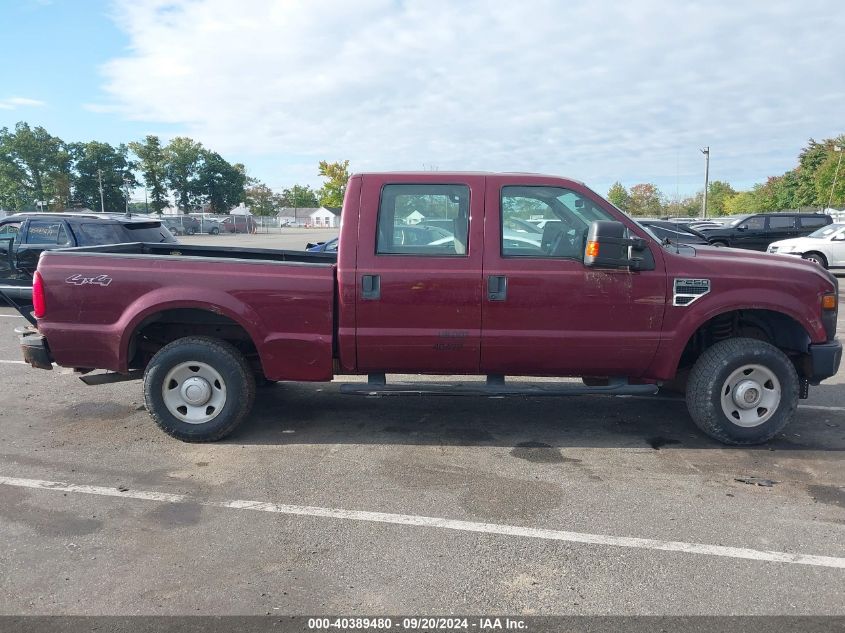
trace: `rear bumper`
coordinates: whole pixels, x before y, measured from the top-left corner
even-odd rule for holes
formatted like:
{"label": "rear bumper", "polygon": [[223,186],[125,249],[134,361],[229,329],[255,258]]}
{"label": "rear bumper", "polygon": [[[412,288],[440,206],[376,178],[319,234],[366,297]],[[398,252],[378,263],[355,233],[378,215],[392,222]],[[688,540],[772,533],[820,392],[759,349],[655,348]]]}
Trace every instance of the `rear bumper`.
{"label": "rear bumper", "polygon": [[53,362],[46,339],[45,337],[36,331],[25,331],[20,338],[20,343],[24,361],[36,368],[51,370]]}
{"label": "rear bumper", "polygon": [[816,384],[835,375],[838,371],[842,356],[842,343],[837,340],[819,344],[810,344],[809,349],[811,364],[811,374],[808,378],[811,383]]}

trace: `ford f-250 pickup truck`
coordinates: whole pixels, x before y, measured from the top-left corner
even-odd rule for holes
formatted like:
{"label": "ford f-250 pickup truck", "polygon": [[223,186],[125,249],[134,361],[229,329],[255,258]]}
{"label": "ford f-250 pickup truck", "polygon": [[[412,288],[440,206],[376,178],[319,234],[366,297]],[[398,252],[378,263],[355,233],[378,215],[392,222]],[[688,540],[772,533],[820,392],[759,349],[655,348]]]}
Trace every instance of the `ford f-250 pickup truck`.
{"label": "ford f-250 pickup truck", "polygon": [[[256,381],[330,381],[337,374],[367,374],[368,382],[342,384],[341,391],[367,395],[442,392],[485,395],[648,394],[663,386],[684,389],[691,419],[708,435],[730,445],[768,441],[790,421],[809,387],[837,373],[843,347],[836,337],[838,290],[836,279],[816,264],[789,257],[720,248],[664,243],[579,181],[543,175],[429,172],[425,173],[368,173],[351,176],[346,192],[337,254],[141,243],[53,251],[42,254],[34,283],[34,320],[20,338],[24,357],[32,366],[49,369],[53,363],[77,369],[88,384],[143,376],[146,407],[162,430],[184,441],[212,441],[230,434],[247,416],[255,398]],[[456,386],[427,383],[393,384],[384,375],[397,373],[488,376]],[[506,377],[525,376],[582,377],[582,381],[513,382]],[[437,231],[407,230],[415,224]]]}

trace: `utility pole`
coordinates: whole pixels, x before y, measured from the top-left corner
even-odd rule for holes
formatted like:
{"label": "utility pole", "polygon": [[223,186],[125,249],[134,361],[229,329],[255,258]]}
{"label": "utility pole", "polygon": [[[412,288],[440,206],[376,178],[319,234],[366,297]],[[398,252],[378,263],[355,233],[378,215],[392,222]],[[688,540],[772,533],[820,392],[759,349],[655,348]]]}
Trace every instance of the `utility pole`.
{"label": "utility pole", "polygon": [[98,169],[98,176],[99,190],[101,205],[101,212],[105,213],[104,212],[104,198],[102,182],[102,173],[100,169]]}
{"label": "utility pole", "polygon": [[827,207],[832,209],[832,201],[834,190],[838,175],[839,168],[842,162],[843,146],[835,145],[833,149],[836,152],[840,154],[835,171],[833,182],[832,184]]}
{"label": "utility pole", "polygon": [[126,217],[131,217],[129,209],[129,182],[130,182],[128,177],[124,176],[123,181],[124,185],[125,199],[125,213]]}
{"label": "utility pole", "polygon": [[707,218],[707,201],[709,182],[709,171],[710,149],[708,146],[700,150],[705,156],[705,176],[702,209],[702,217]]}

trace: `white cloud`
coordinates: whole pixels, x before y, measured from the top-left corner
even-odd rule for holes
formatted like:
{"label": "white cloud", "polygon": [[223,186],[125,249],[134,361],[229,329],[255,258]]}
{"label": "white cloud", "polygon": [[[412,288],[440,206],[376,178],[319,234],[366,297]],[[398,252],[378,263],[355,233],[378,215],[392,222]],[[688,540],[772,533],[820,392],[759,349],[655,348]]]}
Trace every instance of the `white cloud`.
{"label": "white cloud", "polygon": [[838,0],[669,2],[632,0],[623,5],[593,1],[365,0],[350,2],[126,0],[117,5],[116,18],[131,40],[128,55],[105,65],[106,87],[116,108],[130,119],[175,124],[215,149],[244,156],[270,154],[288,163],[315,164],[318,159],[350,158],[355,169],[418,169],[427,164],[444,169],[532,170],[566,174],[594,183],[655,180],[673,194],[676,177],[685,191],[698,185],[702,163],[699,146],[712,146],[712,177],[737,181],[756,180],[789,168],[808,136],[825,137],[845,131],[845,74],[841,70],[845,14]]}
{"label": "white cloud", "polygon": [[6,98],[0,98],[0,109],[13,110],[23,107],[40,107],[45,105],[45,102],[33,99],[21,97],[10,97]]}

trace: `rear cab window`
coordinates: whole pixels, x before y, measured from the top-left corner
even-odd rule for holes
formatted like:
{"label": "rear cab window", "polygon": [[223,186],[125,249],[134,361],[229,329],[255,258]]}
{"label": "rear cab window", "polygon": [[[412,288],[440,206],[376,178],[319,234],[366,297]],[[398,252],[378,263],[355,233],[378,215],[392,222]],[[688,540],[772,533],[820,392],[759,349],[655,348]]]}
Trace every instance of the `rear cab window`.
{"label": "rear cab window", "polygon": [[819,228],[825,226],[829,223],[828,217],[822,216],[817,217],[807,216],[801,216],[799,219],[801,228]]}

